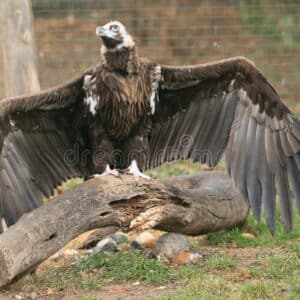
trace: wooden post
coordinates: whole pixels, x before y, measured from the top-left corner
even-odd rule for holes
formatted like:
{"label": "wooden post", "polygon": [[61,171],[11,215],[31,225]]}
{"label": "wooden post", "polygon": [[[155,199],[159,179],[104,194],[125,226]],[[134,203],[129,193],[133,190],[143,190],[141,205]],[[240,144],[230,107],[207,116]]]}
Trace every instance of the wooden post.
{"label": "wooden post", "polygon": [[31,270],[60,249],[72,239],[89,230],[99,228],[109,228],[109,232],[119,228],[125,231],[132,230],[144,230],[150,228],[154,228],[166,231],[195,235],[227,228],[241,224],[246,220],[249,209],[249,203],[243,200],[234,188],[230,179],[224,172],[206,172],[195,175],[177,177],[164,180],[141,180],[137,182],[131,176],[123,175],[122,179],[111,176],[102,177],[89,180],[57,196],[49,203],[21,217],[18,222],[0,236],[0,287],[7,284],[17,277]]}
{"label": "wooden post", "polygon": [[[0,0],[0,98],[34,93],[40,91],[40,86],[38,78],[36,46],[35,43],[33,25],[33,18],[30,0]],[[6,227],[0,214],[0,233]]]}
{"label": "wooden post", "polygon": [[33,18],[30,0],[0,0],[0,45],[1,75],[4,83],[2,88],[4,89],[0,98],[5,97],[34,93],[40,91],[40,86],[38,78],[37,65],[37,58],[33,27]]}

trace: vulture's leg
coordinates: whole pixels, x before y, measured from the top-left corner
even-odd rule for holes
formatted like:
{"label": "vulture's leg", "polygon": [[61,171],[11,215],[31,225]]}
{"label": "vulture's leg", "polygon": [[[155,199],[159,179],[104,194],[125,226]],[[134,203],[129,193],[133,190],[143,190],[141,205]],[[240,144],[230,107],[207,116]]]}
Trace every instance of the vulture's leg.
{"label": "vulture's leg", "polygon": [[102,177],[108,175],[112,175],[118,177],[120,177],[120,172],[116,169],[111,169],[111,168],[109,164],[107,164],[104,171],[100,174],[94,174],[93,177]]}
{"label": "vulture's leg", "polygon": [[133,160],[132,161],[130,165],[126,170],[127,173],[133,175],[135,179],[137,179],[141,177],[141,178],[150,179],[151,179],[150,176],[147,175],[141,172],[138,167],[137,162],[135,159]]}
{"label": "vulture's leg", "polygon": [[93,132],[92,157],[94,173],[96,173],[91,177],[95,177],[109,175],[113,175],[119,177],[120,175],[119,171],[113,167],[115,167],[116,163],[114,160],[114,153],[115,149],[113,144],[107,135],[102,127],[97,127]]}
{"label": "vulture's leg", "polygon": [[141,135],[137,135],[130,138],[124,142],[122,150],[124,154],[125,158],[125,163],[124,168],[128,167],[125,172],[132,175],[137,179],[141,177],[146,179],[150,179],[150,177],[142,173],[140,170],[143,170],[147,163],[148,155],[148,139]]}

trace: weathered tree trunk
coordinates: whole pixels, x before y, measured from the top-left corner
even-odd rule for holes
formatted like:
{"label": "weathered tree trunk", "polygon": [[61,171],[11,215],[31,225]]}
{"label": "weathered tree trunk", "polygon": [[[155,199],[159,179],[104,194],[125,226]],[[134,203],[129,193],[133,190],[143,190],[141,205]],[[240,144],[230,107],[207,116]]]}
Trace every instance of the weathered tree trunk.
{"label": "weathered tree trunk", "polygon": [[30,0],[0,0],[0,58],[2,67],[1,71],[3,78],[4,85],[3,87],[4,91],[0,97],[5,97],[38,92],[40,89],[37,70],[37,60],[33,26],[33,21]]}
{"label": "weathered tree trunk", "polygon": [[185,177],[177,177],[166,180],[141,180],[137,182],[133,180],[132,176],[125,176],[121,179],[110,176],[92,179],[64,192],[49,203],[25,215],[13,226],[0,236],[0,286],[5,285],[21,274],[29,271],[49,257],[78,235],[92,229],[110,227],[127,231],[131,228],[142,230],[150,227],[162,230],[193,235],[215,231],[243,223],[248,215],[249,204],[241,199],[240,195],[234,189],[229,178],[223,172],[209,172]]}

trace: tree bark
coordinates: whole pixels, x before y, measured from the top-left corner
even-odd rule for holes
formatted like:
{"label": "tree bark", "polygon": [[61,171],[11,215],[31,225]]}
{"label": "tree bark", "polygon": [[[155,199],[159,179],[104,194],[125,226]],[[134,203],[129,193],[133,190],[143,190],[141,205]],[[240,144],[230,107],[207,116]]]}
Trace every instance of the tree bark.
{"label": "tree bark", "polygon": [[38,78],[37,65],[37,59],[34,35],[33,26],[33,20],[30,0],[1,0],[0,3],[0,58],[1,62],[4,86],[2,87],[4,90],[0,96],[0,97],[6,97],[37,92],[40,90],[40,86]]}
{"label": "tree bark", "polygon": [[[0,79],[0,98],[36,93],[40,90],[40,86],[38,76],[37,57],[33,25],[33,18],[30,0],[0,0]],[[5,221],[0,216],[0,234],[6,227]]]}
{"label": "tree bark", "polygon": [[205,172],[197,175],[177,177],[165,180],[146,180],[134,181],[132,177],[123,175],[121,179],[110,176],[89,180],[57,196],[49,203],[23,216],[16,224],[0,235],[0,286],[6,285],[18,276],[31,270],[46,259],[55,253],[71,240],[84,232],[97,228],[112,227],[126,231],[131,229],[142,230],[149,228],[156,228],[161,230],[194,235],[205,233],[231,227],[243,223],[248,215],[249,207],[248,202],[244,201],[232,185],[227,175],[221,172]]}

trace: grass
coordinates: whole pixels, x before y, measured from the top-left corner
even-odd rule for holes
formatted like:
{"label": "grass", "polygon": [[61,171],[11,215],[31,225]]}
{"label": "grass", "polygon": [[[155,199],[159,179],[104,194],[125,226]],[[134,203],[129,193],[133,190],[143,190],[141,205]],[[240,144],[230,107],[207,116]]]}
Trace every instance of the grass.
{"label": "grass", "polygon": [[82,300],[97,300],[95,298],[88,296],[83,296],[79,299]]}
{"label": "grass", "polygon": [[62,267],[51,267],[37,275],[35,274],[26,278],[27,284],[42,287],[52,288],[58,290],[63,290],[67,288],[74,288],[84,290],[99,290],[105,284],[113,282],[134,282],[138,281],[142,283],[157,285],[168,282],[172,279],[173,275],[168,266],[156,260],[146,258],[139,250],[133,250],[124,252],[110,253],[101,253],[89,256],[88,258],[79,260],[77,263]]}
{"label": "grass", "polygon": [[[292,241],[296,239],[300,239],[300,219],[295,210],[294,213],[294,230],[291,232],[286,232],[283,227],[280,221],[280,218],[277,214],[276,232],[274,236],[271,235],[264,221],[257,222],[251,213],[247,220],[247,224],[243,227],[233,229],[225,232],[213,233],[207,235],[208,245],[213,246],[226,246],[230,247],[234,245],[234,246],[239,247],[263,247],[284,246],[288,246],[290,241]],[[255,238],[249,238],[243,234],[250,231],[254,234]],[[295,251],[299,251],[298,245],[294,245]]]}
{"label": "grass", "polygon": [[234,258],[224,253],[215,259],[207,260],[197,271],[195,266],[189,266],[181,267],[181,287],[174,293],[168,293],[155,298],[155,300],[176,299],[180,300],[187,299],[300,299],[300,271],[299,258],[297,261],[295,253],[285,253],[254,257],[249,261],[243,261],[242,257]]}
{"label": "grass", "polygon": [[[160,179],[167,178],[172,176],[187,175],[192,174],[199,173],[202,169],[203,168],[200,163],[194,163],[190,160],[185,160],[187,161],[179,161],[166,163],[160,166],[150,170],[146,172],[149,176],[156,178],[162,178]],[[220,170],[224,171],[225,169],[225,161],[221,160],[214,170]]]}
{"label": "grass", "polygon": [[155,285],[167,282],[173,277],[168,267],[159,261],[147,258],[137,250],[130,250],[132,251],[119,252],[112,254],[102,253],[94,255],[79,263],[77,267],[79,271],[89,272],[100,269],[103,274],[101,276],[103,281],[112,281],[117,282],[132,281],[130,282],[139,281]]}

